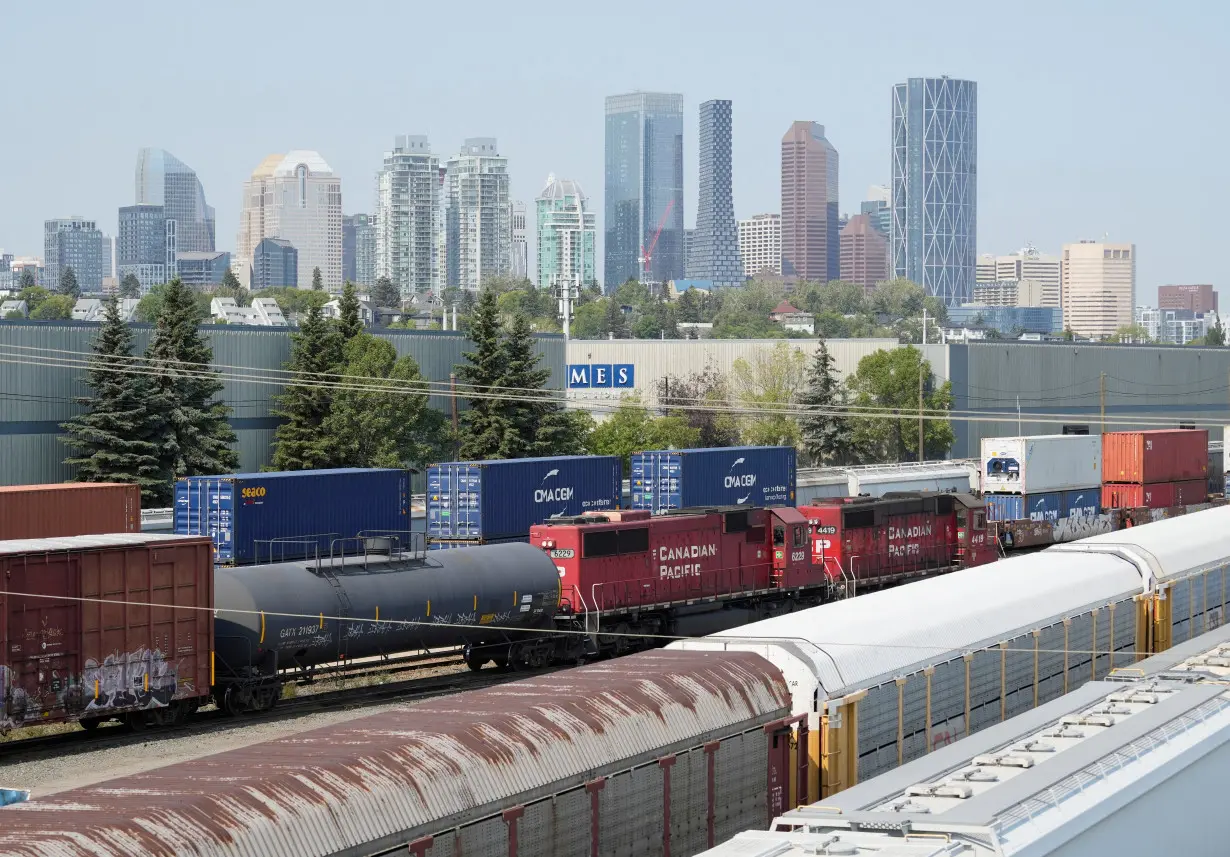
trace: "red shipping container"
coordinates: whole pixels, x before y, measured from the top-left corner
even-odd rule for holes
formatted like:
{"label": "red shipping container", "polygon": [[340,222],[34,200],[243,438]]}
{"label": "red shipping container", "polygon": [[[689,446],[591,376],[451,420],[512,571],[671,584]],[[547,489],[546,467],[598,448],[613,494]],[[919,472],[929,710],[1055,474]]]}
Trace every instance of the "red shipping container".
{"label": "red shipping container", "polygon": [[1181,481],[1207,478],[1208,462],[1208,430],[1167,429],[1141,432],[1112,432],[1103,435],[1103,459],[1102,478],[1104,483],[1130,483],[1145,484]]}
{"label": "red shipping container", "polygon": [[213,633],[213,546],[209,537],[142,534],[112,534],[0,542],[0,730],[57,721],[80,721],[87,725],[125,715],[156,723],[174,722],[204,702],[211,692],[210,657]]}
{"label": "red shipping container", "polygon": [[40,485],[0,486],[0,540],[48,538],[107,533],[139,532],[141,528],[140,491],[137,485],[116,483],[66,483]]}
{"label": "red shipping container", "polygon": [[1207,500],[1208,491],[1207,480],[1199,480],[1143,484],[1119,484],[1107,483],[1102,486],[1102,505],[1104,509],[1115,508],[1164,508],[1202,503]]}

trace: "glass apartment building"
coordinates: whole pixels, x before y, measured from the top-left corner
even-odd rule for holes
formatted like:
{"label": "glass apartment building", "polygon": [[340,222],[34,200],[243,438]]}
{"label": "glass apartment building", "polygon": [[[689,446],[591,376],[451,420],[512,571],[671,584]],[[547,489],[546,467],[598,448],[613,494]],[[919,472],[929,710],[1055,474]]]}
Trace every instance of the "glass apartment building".
{"label": "glass apartment building", "polygon": [[561,286],[576,285],[583,287],[596,282],[596,215],[588,210],[588,201],[579,184],[571,180],[560,180],[551,174],[545,187],[536,200],[537,244],[536,285],[541,288],[557,288]]}
{"label": "glass apartment building", "polygon": [[102,279],[111,275],[111,263],[110,242],[106,240],[94,221],[76,217],[45,220],[44,245],[45,276],[50,289],[55,289],[65,268],[71,267],[81,291],[88,294],[100,294],[102,290]]}
{"label": "glass apartment building", "polygon": [[447,253],[447,285],[476,292],[487,277],[508,275],[512,269],[512,231],[508,165],[507,159],[499,155],[496,138],[473,138],[465,140],[460,152],[448,160],[446,170],[447,190],[446,231]]}
{"label": "glass apartment building", "polygon": [[[652,249],[648,278],[657,283],[685,277],[683,183],[683,95],[677,94],[640,92],[607,97],[605,105],[605,233],[604,285],[609,291],[631,278],[644,279],[641,252]],[[662,230],[654,246],[654,237],[661,223]]]}
{"label": "glass apartment building", "polygon": [[428,137],[419,135],[400,135],[395,138],[393,150],[384,153],[383,166],[377,177],[377,211],[375,221],[376,260],[375,277],[386,277],[406,296],[440,290],[440,273],[435,248],[436,236],[439,230],[440,204],[439,159],[431,153]]}
{"label": "glass apartment building", "polygon": [[144,295],[151,287],[171,280],[177,273],[177,221],[166,218],[164,206],[159,205],[139,204],[120,208],[118,212],[118,232],[116,244],[116,275],[121,280],[130,275],[137,277]]}
{"label": "glass apartment building", "polygon": [[687,273],[689,278],[712,281],[718,287],[742,285],[744,276],[733,204],[732,173],[733,154],[732,103],[728,100],[711,100],[701,104],[699,111],[699,169],[697,221],[687,260]]}
{"label": "glass apartment building", "polygon": [[977,207],[977,84],[971,81],[942,78],[914,78],[894,86],[892,94],[892,128],[891,249],[893,274],[923,285],[929,293],[953,307],[970,300],[975,282]]}

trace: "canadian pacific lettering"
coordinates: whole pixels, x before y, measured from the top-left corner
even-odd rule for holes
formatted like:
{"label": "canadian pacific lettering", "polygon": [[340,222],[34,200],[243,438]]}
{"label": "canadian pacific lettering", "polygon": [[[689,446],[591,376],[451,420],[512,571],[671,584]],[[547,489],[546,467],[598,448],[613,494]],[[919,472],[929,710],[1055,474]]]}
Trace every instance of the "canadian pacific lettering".
{"label": "canadian pacific lettering", "polygon": [[664,579],[674,579],[699,576],[702,568],[702,563],[687,561],[716,557],[716,544],[703,545],[662,546],[658,549],[659,569],[660,577]]}
{"label": "canadian pacific lettering", "polygon": [[888,555],[895,558],[918,556],[922,554],[921,547],[917,540],[931,536],[933,531],[932,525],[929,521],[923,524],[900,527],[889,526],[888,531]]}

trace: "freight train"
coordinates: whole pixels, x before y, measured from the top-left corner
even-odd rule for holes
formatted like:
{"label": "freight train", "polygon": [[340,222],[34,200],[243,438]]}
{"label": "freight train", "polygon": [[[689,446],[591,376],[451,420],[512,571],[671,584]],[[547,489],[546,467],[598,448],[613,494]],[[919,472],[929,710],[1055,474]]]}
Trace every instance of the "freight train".
{"label": "freight train", "polygon": [[[142,773],[32,802],[7,814],[0,836],[0,852],[37,855],[94,854],[98,846],[201,854],[261,853],[270,857],[303,853],[306,834],[320,853],[406,854],[429,857],[474,853],[556,855],[637,853],[691,855],[748,828],[765,826],[792,807],[815,802],[1112,674],[1156,674],[1140,659],[1190,640],[1224,621],[1230,572],[1230,509],[1222,507],[888,589],[655,651],[439,699],[180,764],[158,772],[153,788]],[[981,759],[984,780],[1021,763],[1017,756]],[[1121,716],[1113,707],[1157,703],[1154,693],[1096,712],[1096,728]],[[843,852],[830,840],[821,851]]]}

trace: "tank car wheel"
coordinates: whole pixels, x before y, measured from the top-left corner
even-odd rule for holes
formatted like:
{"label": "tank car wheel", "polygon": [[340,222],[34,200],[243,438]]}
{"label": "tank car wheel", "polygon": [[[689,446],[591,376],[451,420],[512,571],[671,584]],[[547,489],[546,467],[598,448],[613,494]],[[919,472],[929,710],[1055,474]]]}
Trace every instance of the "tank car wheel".
{"label": "tank car wheel", "polygon": [[133,732],[141,732],[145,730],[148,724],[148,716],[146,712],[142,711],[134,711],[125,715],[125,722]]}
{"label": "tank car wheel", "polygon": [[277,705],[280,699],[280,686],[273,686],[275,687],[266,688],[261,691],[258,697],[257,704],[258,710],[265,712],[272,711]]}
{"label": "tank car wheel", "polygon": [[87,732],[93,732],[99,727],[105,718],[84,718],[78,721],[80,726]]}
{"label": "tank car wheel", "polygon": [[235,686],[231,686],[226,689],[221,706],[228,716],[239,716],[246,710],[246,706],[242,703],[240,691]]}
{"label": "tank car wheel", "polygon": [[489,659],[484,658],[480,659],[477,657],[471,657],[466,660],[468,668],[472,671],[476,672],[480,671]]}

